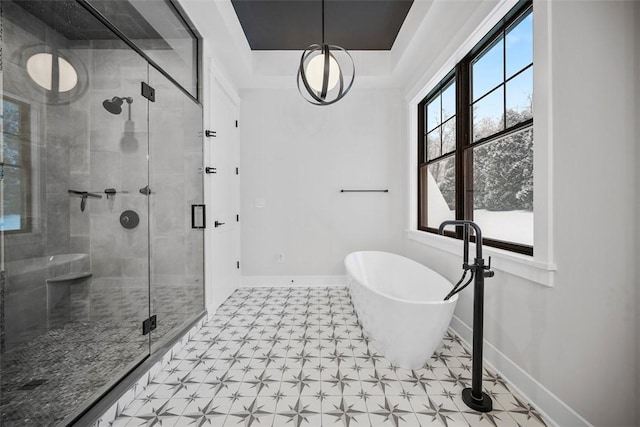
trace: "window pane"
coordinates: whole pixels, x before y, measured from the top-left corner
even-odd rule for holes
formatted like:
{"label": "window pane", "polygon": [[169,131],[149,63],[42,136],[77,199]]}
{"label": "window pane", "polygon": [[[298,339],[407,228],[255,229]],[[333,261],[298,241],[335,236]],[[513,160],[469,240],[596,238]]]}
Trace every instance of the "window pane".
{"label": "window pane", "polygon": [[475,141],[495,133],[504,129],[503,115],[504,113],[504,99],[503,94],[505,86],[501,86],[481,100],[474,104],[473,109],[473,140]]}
{"label": "window pane", "polygon": [[441,123],[441,114],[440,116],[441,108],[441,99],[440,95],[436,96],[427,106],[427,132],[433,129]]}
{"label": "window pane", "polygon": [[507,32],[506,37],[505,53],[506,57],[506,75],[507,79],[533,62],[533,30],[532,25],[533,17],[530,12],[528,15]]}
{"label": "window pane", "polygon": [[473,98],[474,101],[504,81],[503,48],[503,40],[501,37],[496,43],[473,63],[472,68]]}
{"label": "window pane", "polygon": [[438,127],[431,132],[427,135],[427,156],[428,160],[436,158],[442,155],[441,148],[441,137],[440,139],[441,128]]}
{"label": "window pane", "polygon": [[8,133],[15,134],[19,134],[20,130],[20,110],[18,105],[12,102],[3,99],[3,132]]}
{"label": "window pane", "polygon": [[442,120],[444,121],[451,117],[455,115],[456,111],[455,109],[456,101],[455,80],[443,90],[442,95]]}
{"label": "window pane", "polygon": [[22,229],[25,218],[22,218],[23,207],[25,202],[24,187],[22,184],[26,179],[24,171],[21,168],[5,166],[4,171],[4,215],[2,218],[2,224],[4,231],[18,230]]}
{"label": "window pane", "polygon": [[455,157],[451,156],[437,162],[428,165],[427,189],[428,223],[429,227],[437,228],[443,220],[455,219]]}
{"label": "window pane", "polygon": [[21,143],[19,137],[15,135],[4,133],[3,136],[4,139],[3,144],[3,148],[4,160],[5,164],[12,165],[18,165],[22,164],[22,160],[24,148],[25,147],[21,147]]}
{"label": "window pane", "polygon": [[532,110],[533,69],[534,68],[530,67],[507,83],[506,89],[507,111],[506,109],[507,119],[506,127],[509,127],[523,121],[533,117]]}
{"label": "window pane", "polygon": [[484,237],[533,246],[533,131],[530,127],[518,133],[478,147],[473,150],[473,217],[482,229]]}
{"label": "window pane", "polygon": [[444,154],[449,153],[454,151],[456,147],[456,118],[454,117],[443,124],[442,129],[442,153]]}

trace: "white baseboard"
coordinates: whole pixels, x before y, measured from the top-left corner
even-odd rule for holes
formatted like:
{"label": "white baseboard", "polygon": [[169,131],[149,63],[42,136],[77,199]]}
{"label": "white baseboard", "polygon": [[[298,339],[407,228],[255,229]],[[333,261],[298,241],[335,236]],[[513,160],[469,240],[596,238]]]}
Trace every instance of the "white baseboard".
{"label": "white baseboard", "polygon": [[211,320],[214,317],[217,310],[221,304],[210,304],[206,306],[207,314],[207,320]]}
{"label": "white baseboard", "polygon": [[345,275],[311,275],[307,276],[241,276],[241,287],[299,287],[322,286],[346,286],[347,281]]}
{"label": "white baseboard", "polygon": [[[591,424],[560,399],[521,368],[508,357],[485,340],[483,347],[483,358],[485,363],[506,379],[509,384],[520,394],[530,402],[548,420],[556,426],[569,427],[594,427]],[[450,327],[471,347],[472,337],[472,329],[454,315]]]}

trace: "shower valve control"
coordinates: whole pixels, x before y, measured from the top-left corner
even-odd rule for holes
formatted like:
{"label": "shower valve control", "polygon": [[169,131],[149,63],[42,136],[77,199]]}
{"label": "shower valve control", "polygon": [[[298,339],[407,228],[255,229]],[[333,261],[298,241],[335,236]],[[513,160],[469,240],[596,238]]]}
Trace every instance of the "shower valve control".
{"label": "shower valve control", "polygon": [[214,223],[214,227],[218,227],[225,224],[226,223],[220,222],[216,220]]}
{"label": "shower valve control", "polygon": [[217,135],[216,136],[216,131],[206,130],[205,131],[205,136],[208,137],[216,137]]}
{"label": "shower valve control", "polygon": [[217,172],[217,168],[211,167],[205,167],[205,173],[208,174],[216,174]]}

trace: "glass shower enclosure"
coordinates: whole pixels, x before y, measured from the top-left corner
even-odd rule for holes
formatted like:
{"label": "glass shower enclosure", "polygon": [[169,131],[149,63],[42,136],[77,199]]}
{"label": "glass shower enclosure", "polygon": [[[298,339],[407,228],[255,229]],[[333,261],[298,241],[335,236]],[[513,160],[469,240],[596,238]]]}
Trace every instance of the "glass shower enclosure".
{"label": "glass shower enclosure", "polygon": [[[155,351],[204,313],[203,264],[202,109],[197,100],[197,66],[187,61],[181,69],[179,46],[190,45],[165,39],[154,28],[154,23],[135,2],[1,1],[2,128],[0,146],[0,425],[44,426],[66,424]],[[136,17],[136,24],[110,25],[110,15]],[[157,64],[164,61],[176,68],[169,73]],[[172,4],[156,2],[156,11]]]}

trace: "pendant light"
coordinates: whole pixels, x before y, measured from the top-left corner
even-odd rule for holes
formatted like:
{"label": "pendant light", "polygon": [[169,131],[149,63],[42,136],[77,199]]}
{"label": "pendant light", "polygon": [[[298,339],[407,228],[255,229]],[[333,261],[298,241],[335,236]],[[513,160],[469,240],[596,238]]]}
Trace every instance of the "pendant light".
{"label": "pendant light", "polygon": [[344,97],[352,87],[355,75],[355,66],[352,58],[348,51],[340,46],[325,44],[324,5],[324,0],[322,0],[322,44],[313,44],[306,48],[302,54],[297,77],[297,87],[304,99],[315,105],[331,105]]}

